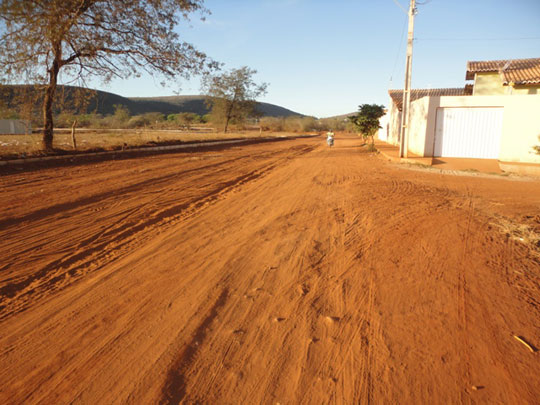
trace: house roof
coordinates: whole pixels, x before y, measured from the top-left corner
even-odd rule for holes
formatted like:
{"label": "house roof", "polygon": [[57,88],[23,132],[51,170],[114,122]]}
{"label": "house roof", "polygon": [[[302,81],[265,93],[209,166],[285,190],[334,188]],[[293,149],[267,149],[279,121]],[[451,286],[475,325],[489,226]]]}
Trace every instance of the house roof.
{"label": "house roof", "polygon": [[[468,86],[457,88],[447,88],[425,89],[415,89],[411,90],[411,101],[414,101],[423,97],[428,96],[455,96],[472,95],[472,85],[466,85]],[[403,101],[403,90],[389,90],[388,92],[391,98],[400,111],[402,109]]]}
{"label": "house roof", "polygon": [[488,61],[471,61],[467,62],[467,67],[466,80],[473,80],[476,73],[489,72],[499,73],[505,85],[510,83],[517,84],[540,84],[540,58],[530,58],[528,59],[498,60]]}

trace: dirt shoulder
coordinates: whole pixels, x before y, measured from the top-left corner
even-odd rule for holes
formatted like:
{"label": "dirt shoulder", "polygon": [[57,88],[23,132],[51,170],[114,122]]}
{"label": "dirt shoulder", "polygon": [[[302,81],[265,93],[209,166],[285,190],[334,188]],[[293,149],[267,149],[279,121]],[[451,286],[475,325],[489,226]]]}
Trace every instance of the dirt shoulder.
{"label": "dirt shoulder", "polygon": [[91,153],[111,151],[122,151],[128,149],[150,148],[155,147],[221,141],[248,140],[297,137],[301,134],[282,132],[278,133],[274,132],[243,131],[223,133],[219,132],[194,132],[175,130],[97,130],[82,130],[75,135],[76,141],[76,149],[74,146],[71,134],[64,131],[55,133],[53,151],[46,151],[42,150],[41,134],[13,135],[0,134],[0,162],[8,160],[49,156],[76,155]]}
{"label": "dirt shoulder", "polygon": [[412,403],[445,402],[534,403],[540,397],[538,356],[513,336],[540,347],[540,255],[534,236],[540,234],[540,183],[495,178],[461,177],[399,168],[359,149],[358,138],[339,136],[330,150],[321,137],[241,146],[224,150],[158,155],[1,175],[0,234],[0,400],[5,403],[71,402],[98,403],[125,402],[152,403]]}

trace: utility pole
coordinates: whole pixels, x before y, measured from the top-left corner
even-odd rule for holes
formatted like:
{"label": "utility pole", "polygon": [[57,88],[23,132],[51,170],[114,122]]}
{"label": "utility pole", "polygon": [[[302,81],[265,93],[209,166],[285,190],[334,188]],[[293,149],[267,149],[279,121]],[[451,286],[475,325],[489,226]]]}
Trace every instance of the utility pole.
{"label": "utility pole", "polygon": [[416,0],[410,0],[410,5],[408,13],[409,18],[408,23],[408,38],[406,62],[405,85],[403,95],[403,103],[401,119],[400,146],[399,156],[407,158],[407,154],[409,135],[410,111],[411,82],[412,66],[413,41],[414,35],[414,17],[416,13]]}

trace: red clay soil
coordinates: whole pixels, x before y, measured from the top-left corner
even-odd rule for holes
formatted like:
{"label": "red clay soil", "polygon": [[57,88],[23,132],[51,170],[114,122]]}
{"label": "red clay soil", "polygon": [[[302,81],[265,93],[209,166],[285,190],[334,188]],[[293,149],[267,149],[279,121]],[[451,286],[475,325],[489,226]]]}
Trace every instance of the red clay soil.
{"label": "red clay soil", "polygon": [[540,234],[540,183],[495,177],[454,176],[404,168],[359,149],[359,139],[338,136],[331,150],[321,137],[236,147],[220,151],[170,154],[22,172],[0,176],[0,404],[69,403],[342,404],[369,403],[481,403],[534,404],[540,399],[540,356],[534,352],[540,345],[540,248],[535,238]]}

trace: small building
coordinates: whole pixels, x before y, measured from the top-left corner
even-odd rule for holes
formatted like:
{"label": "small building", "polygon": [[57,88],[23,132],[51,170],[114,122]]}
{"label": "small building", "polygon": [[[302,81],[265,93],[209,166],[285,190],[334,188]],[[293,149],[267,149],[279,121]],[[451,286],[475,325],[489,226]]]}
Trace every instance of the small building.
{"label": "small building", "polygon": [[[485,61],[467,62],[466,79],[475,81],[462,88],[430,89],[416,89],[411,91],[410,126],[406,149],[413,154],[424,157],[432,157],[494,159],[503,164],[535,165],[534,170],[540,170],[540,155],[535,151],[540,144],[540,58]],[[403,90],[390,90],[389,126],[386,142],[396,145],[400,145],[401,114]]]}
{"label": "small building", "polygon": [[31,134],[32,130],[30,121],[26,120],[6,119],[0,119],[0,134]]}
{"label": "small building", "polygon": [[[386,123],[387,127],[385,141],[398,146],[400,142],[401,120],[401,114],[403,106],[403,90],[389,90],[390,101],[387,113],[388,117]],[[460,88],[446,88],[424,89],[415,89],[411,90],[411,102],[418,100],[424,97],[447,96],[462,96],[472,94],[472,85],[468,85]]]}

